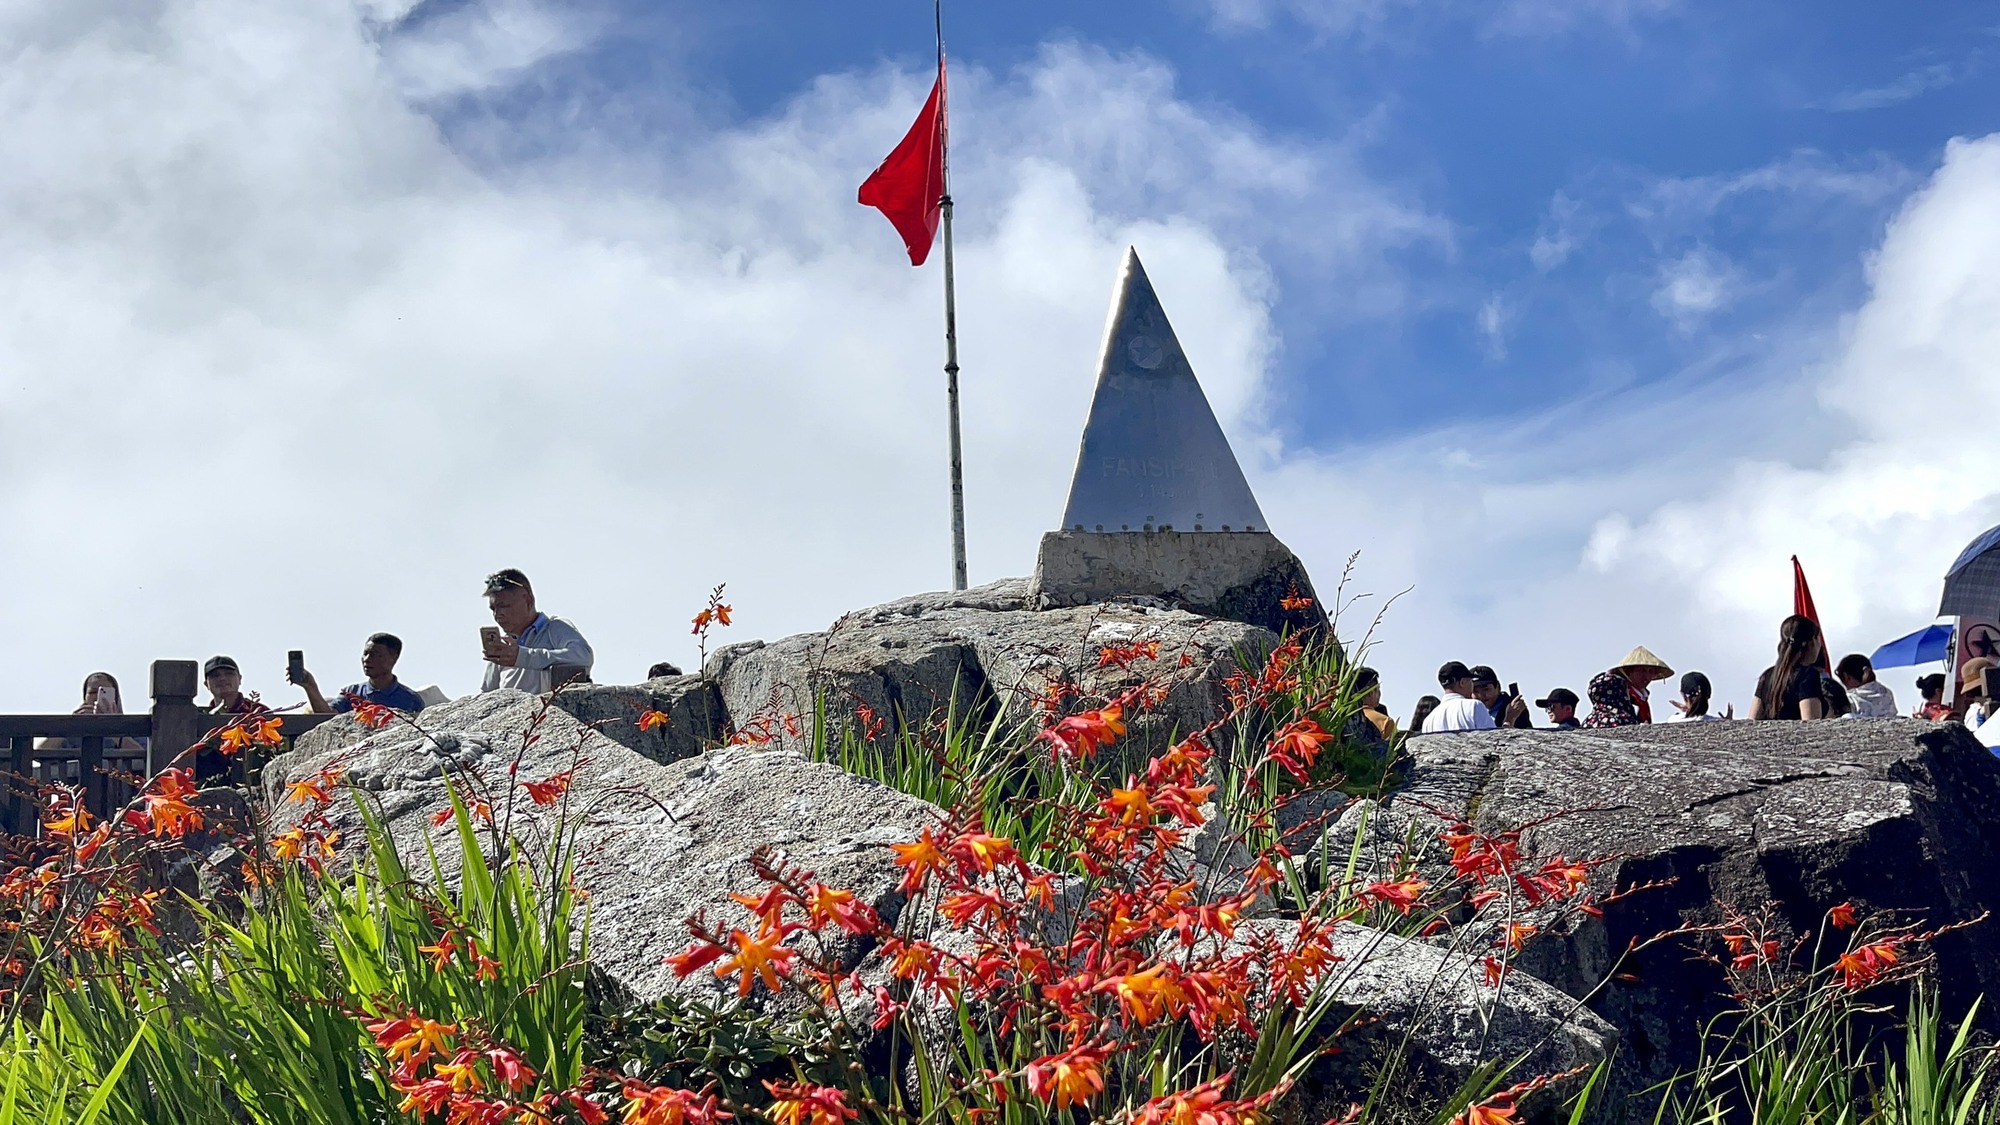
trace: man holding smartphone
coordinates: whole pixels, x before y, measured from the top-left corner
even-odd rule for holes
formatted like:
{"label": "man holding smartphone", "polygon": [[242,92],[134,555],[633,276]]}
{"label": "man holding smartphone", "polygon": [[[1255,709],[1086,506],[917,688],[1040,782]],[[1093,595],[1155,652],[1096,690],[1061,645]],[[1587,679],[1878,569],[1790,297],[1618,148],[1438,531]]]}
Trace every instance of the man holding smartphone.
{"label": "man holding smartphone", "polygon": [[334,700],[329,701],[322,695],[315,678],[304,666],[302,653],[292,652],[287,680],[305,690],[311,711],[321,714],[344,713],[352,710],[356,700],[411,713],[422,711],[425,702],[418,694],[400,683],[393,671],[403,649],[403,643],[394,634],[378,633],[367,638],[362,653],[363,681],[346,687]]}
{"label": "man holding smartphone", "polygon": [[520,571],[509,567],[487,577],[484,591],[495,626],[481,629],[482,651],[487,662],[481,692],[510,688],[540,694],[561,686],[553,682],[552,667],[581,668],[586,675],[595,660],[590,646],[577,628],[568,621],[539,611],[529,579]]}

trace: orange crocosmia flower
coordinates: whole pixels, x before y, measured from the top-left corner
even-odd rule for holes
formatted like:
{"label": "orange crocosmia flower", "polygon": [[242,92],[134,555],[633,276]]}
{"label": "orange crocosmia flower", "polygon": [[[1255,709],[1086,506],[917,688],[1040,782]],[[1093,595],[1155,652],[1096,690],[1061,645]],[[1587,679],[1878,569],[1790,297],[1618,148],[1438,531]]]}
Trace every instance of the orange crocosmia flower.
{"label": "orange crocosmia flower", "polygon": [[671,721],[669,716],[665,713],[657,710],[648,710],[641,715],[638,724],[638,729],[643,732],[669,725]]}
{"label": "orange crocosmia flower", "polygon": [[1538,927],[1532,924],[1517,922],[1510,922],[1507,927],[1506,942],[1509,948],[1518,952],[1529,938],[1538,932]]}
{"label": "orange crocosmia flower", "polygon": [[734,607],[718,603],[714,608],[714,618],[717,624],[727,627],[732,624],[731,616]]}
{"label": "orange crocosmia flower", "polygon": [[477,1067],[477,1053],[468,1048],[460,1050],[450,1061],[437,1063],[433,1070],[437,1078],[448,1083],[453,1093],[479,1092],[483,1089],[484,1083]]}
{"label": "orange crocosmia flower", "polygon": [[251,731],[244,726],[232,725],[219,732],[220,752],[226,755],[234,755],[246,749],[251,745],[253,736]]}
{"label": "orange crocosmia flower", "polygon": [[432,1115],[442,1110],[453,1097],[453,1090],[450,1083],[441,1078],[434,1077],[413,1083],[392,1082],[397,1091],[405,1094],[405,1099],[398,1107],[400,1112]]}
{"label": "orange crocosmia flower", "polygon": [[763,1082],[773,1101],[764,1111],[776,1125],[839,1125],[858,1116],[857,1111],[846,1105],[842,1091],[836,1088],[800,1083],[767,1081]]}
{"label": "orange crocosmia flower", "polygon": [[447,931],[436,944],[417,947],[419,952],[426,954],[431,958],[434,971],[441,972],[448,966],[459,951],[453,934]]}
{"label": "orange crocosmia flower", "polygon": [[297,859],[304,849],[306,833],[304,829],[295,827],[272,838],[271,843],[273,853],[279,861],[288,862]]}
{"label": "orange crocosmia flower", "polygon": [[906,869],[899,889],[905,893],[916,892],[931,874],[944,868],[946,860],[945,852],[939,847],[931,829],[927,826],[915,841],[905,844],[894,844],[890,846],[896,857],[895,862]]}
{"label": "orange crocosmia flower", "polygon": [[1131,789],[1113,789],[1110,797],[1104,801],[1105,812],[1124,824],[1136,824],[1147,823],[1158,813],[1149,799],[1149,789],[1143,785],[1138,785]]}
{"label": "orange crocosmia flower", "polygon": [[267,747],[279,745],[284,739],[282,720],[274,717],[257,721],[250,737],[256,744]]}
{"label": "orange crocosmia flower", "polygon": [[304,804],[326,804],[332,799],[328,788],[339,781],[344,774],[340,768],[328,768],[307,779],[289,784],[286,788],[286,800],[291,803]]}
{"label": "orange crocosmia flower", "polygon": [[[669,1087],[650,1087],[629,1079],[624,1080],[623,1092],[625,1107],[621,1120],[627,1125],[713,1125],[734,1116],[719,1108],[719,1099],[708,1088],[700,1093]],[[581,1107],[588,1103],[571,1093],[570,1099],[588,1123],[591,1115]],[[602,1123],[605,1119],[600,1113],[595,1120]]]}
{"label": "orange crocosmia flower", "polygon": [[1097,991],[1111,993],[1116,997],[1128,1021],[1146,1026],[1186,1005],[1187,997],[1168,964],[1162,963],[1138,972],[1107,980],[1097,985]]}
{"label": "orange crocosmia flower", "polygon": [[1505,966],[1501,961],[1489,955],[1481,959],[1485,982],[1488,987],[1498,987],[1505,974]]}
{"label": "orange crocosmia flower", "polygon": [[1280,607],[1288,612],[1298,612],[1310,608],[1315,604],[1313,599],[1299,595],[1295,589],[1280,599]]}
{"label": "orange crocosmia flower", "polygon": [[991,836],[982,832],[965,832],[948,843],[946,850],[968,867],[982,874],[991,874],[999,865],[1018,863],[1018,855],[1009,838]]}
{"label": "orange crocosmia flower", "polygon": [[66,836],[87,830],[90,824],[91,818],[87,810],[81,804],[66,804],[54,810],[55,815],[45,822],[45,827],[51,835]]}
{"label": "orange crocosmia flower", "polygon": [[836,924],[849,933],[862,934],[873,932],[880,920],[871,906],[857,901],[853,892],[829,887],[823,884],[816,884],[807,891],[806,905],[810,924],[816,929],[831,923]]}
{"label": "orange crocosmia flower", "polygon": [[1089,1101],[1104,1091],[1105,1083],[1102,1067],[1109,1054],[1107,1047],[1085,1045],[1039,1059],[1026,1067],[1026,1080],[1031,1093],[1059,1111]]}
{"label": "orange crocosmia flower", "polygon": [[1372,903],[1380,902],[1393,906],[1406,916],[1412,912],[1419,895],[1428,885],[1425,880],[1418,878],[1407,878],[1396,882],[1371,884],[1359,894],[1364,901]]}
{"label": "orange crocosmia flower", "polygon": [[1468,1107],[1452,1125],[1515,1125],[1517,1109],[1512,1096],[1502,1096]]}
{"label": "orange crocosmia flower", "polygon": [[558,803],[566,794],[572,782],[574,770],[559,773],[539,782],[527,782],[522,785],[535,805],[552,806]]}
{"label": "orange crocosmia flower", "polygon": [[761,896],[738,893],[733,893],[728,897],[743,906],[759,919],[760,929],[767,931],[781,926],[784,907],[789,903],[797,901],[794,896],[781,885],[771,884]]}
{"label": "orange crocosmia flower", "polygon": [[1844,929],[1853,928],[1857,923],[1855,911],[1851,902],[1844,902],[1829,909],[1828,914],[1828,921],[1837,928]]}
{"label": "orange crocosmia flower", "polygon": [[738,997],[747,997],[758,979],[772,992],[779,991],[782,985],[780,977],[789,975],[789,965],[796,952],[782,944],[788,927],[764,931],[754,938],[741,929],[732,929],[729,939],[734,955],[716,965],[714,972],[718,978],[739,974]]}
{"label": "orange crocosmia flower", "polygon": [[359,722],[371,729],[381,729],[394,720],[394,712],[388,707],[363,700],[356,700],[353,704],[353,713]]}
{"label": "orange crocosmia flower", "polygon": [[533,1081],[536,1076],[535,1070],[529,1066],[511,1049],[504,1047],[494,1047],[483,1052],[499,1080],[511,1090],[519,1091]]}
{"label": "orange crocosmia flower", "polygon": [[1268,748],[1271,758],[1301,783],[1310,780],[1309,770],[1326,742],[1332,737],[1315,721],[1308,717],[1290,722],[1272,738]]}
{"label": "orange crocosmia flower", "polygon": [[442,1055],[450,1049],[449,1040],[459,1034],[457,1025],[440,1023],[413,1014],[405,1018],[377,1021],[366,1025],[379,1047],[392,1062],[417,1066],[435,1055]]}
{"label": "orange crocosmia flower", "polygon": [[1882,941],[1869,944],[1842,955],[1836,960],[1836,966],[1841,972],[1844,984],[1851,989],[1860,988],[1872,983],[1893,967],[1900,960],[1893,941]]}
{"label": "orange crocosmia flower", "polygon": [[711,625],[717,617],[711,609],[703,609],[692,620],[694,633],[700,633]]}
{"label": "orange crocosmia flower", "polygon": [[151,791],[140,799],[139,818],[155,837],[168,836],[178,838],[201,828],[204,822],[202,813],[185,800],[198,792],[190,774],[184,769],[168,769],[153,780]]}
{"label": "orange crocosmia flower", "polygon": [[939,910],[954,927],[965,929],[980,921],[998,921],[1006,916],[1010,908],[1009,902],[997,891],[991,888],[948,896],[940,905]]}
{"label": "orange crocosmia flower", "polygon": [[685,977],[718,960],[728,952],[727,948],[705,939],[701,939],[682,953],[665,958],[664,963],[673,969],[678,977]]}

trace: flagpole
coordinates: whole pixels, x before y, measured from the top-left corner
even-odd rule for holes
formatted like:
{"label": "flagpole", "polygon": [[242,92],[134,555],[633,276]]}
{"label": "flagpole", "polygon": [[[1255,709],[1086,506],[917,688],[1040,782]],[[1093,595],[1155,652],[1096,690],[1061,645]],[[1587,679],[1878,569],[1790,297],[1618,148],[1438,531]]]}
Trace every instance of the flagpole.
{"label": "flagpole", "polygon": [[[953,591],[964,591],[968,585],[966,549],[956,328],[953,241],[953,202],[949,187],[948,126],[940,134],[940,164],[942,175],[941,219],[943,242],[944,298],[947,390],[953,562]],[[945,58],[942,25],[942,0],[935,0],[939,79],[943,81]],[[940,113],[949,117],[945,102],[940,101]]]}

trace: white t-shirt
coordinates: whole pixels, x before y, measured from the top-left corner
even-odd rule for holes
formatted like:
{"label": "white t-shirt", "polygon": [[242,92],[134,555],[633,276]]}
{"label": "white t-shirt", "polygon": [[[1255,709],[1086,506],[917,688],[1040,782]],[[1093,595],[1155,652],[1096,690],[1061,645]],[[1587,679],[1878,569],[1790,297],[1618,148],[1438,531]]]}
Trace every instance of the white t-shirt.
{"label": "white t-shirt", "polygon": [[1664,721],[1668,723],[1727,721],[1723,715],[1708,713],[1697,715],[1688,714],[1677,710]]}
{"label": "white t-shirt", "polygon": [[1495,729],[1496,725],[1491,714],[1484,705],[1477,700],[1446,691],[1443,695],[1440,704],[1426,717],[1421,733],[1430,734]]}
{"label": "white t-shirt", "polygon": [[1892,690],[1878,681],[1861,684],[1847,690],[1853,709],[1849,715],[1856,718],[1870,718],[1893,719],[1899,717]]}

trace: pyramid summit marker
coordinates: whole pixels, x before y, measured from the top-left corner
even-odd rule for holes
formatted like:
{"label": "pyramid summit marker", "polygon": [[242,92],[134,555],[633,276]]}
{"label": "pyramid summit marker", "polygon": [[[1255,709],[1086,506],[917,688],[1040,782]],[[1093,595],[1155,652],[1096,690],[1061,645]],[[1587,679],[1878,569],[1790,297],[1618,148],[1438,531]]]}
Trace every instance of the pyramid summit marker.
{"label": "pyramid summit marker", "polygon": [[1030,589],[1031,603],[1044,608],[1137,600],[1255,624],[1277,631],[1325,627],[1327,619],[1298,560],[1271,531],[1135,251],[1127,249],[1099,360],[1096,386],[1061,527],[1043,536]]}
{"label": "pyramid summit marker", "polygon": [[1268,531],[1259,506],[1134,249],[1127,249],[1104,338],[1094,395],[1062,524],[1067,530],[1092,532],[1183,531]]}

